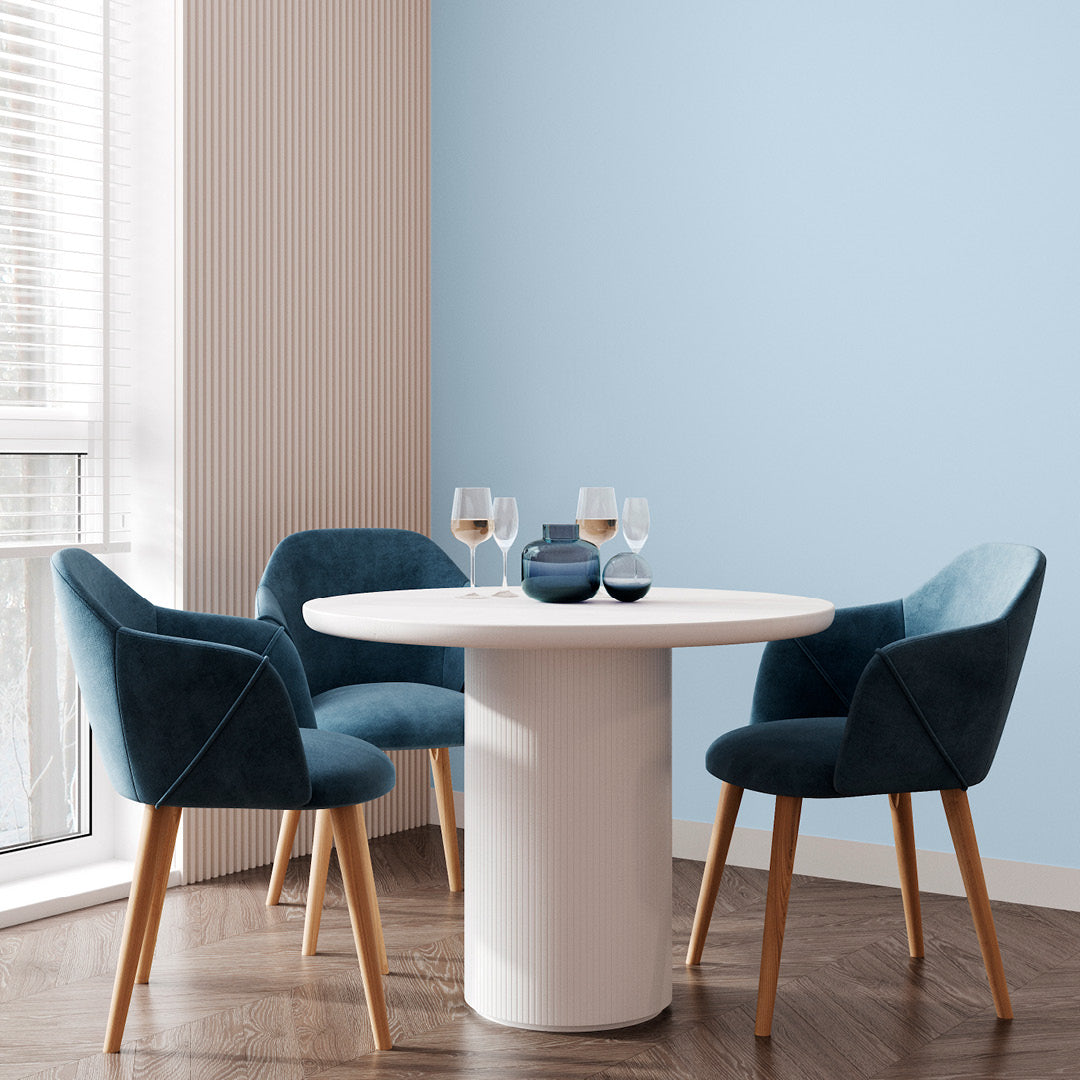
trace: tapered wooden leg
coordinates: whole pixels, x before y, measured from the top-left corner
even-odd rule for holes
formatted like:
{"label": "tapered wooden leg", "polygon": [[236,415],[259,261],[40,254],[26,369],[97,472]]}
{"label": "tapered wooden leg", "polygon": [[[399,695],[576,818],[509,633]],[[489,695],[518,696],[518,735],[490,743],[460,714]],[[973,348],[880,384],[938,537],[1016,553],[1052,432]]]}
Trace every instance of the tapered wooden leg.
{"label": "tapered wooden leg", "polygon": [[114,1053],[119,1051],[129,1007],[131,995],[144,941],[148,921],[156,890],[160,853],[172,828],[171,808],[156,809],[149,805],[144,808],[142,830],[131,892],[128,904],[104,1044],[104,1053]]}
{"label": "tapered wooden leg", "polygon": [[434,785],[438,808],[450,892],[459,892],[463,890],[463,885],[457,836],[456,821],[449,755],[448,747],[429,750]]}
{"label": "tapered wooden leg", "polygon": [[359,828],[363,841],[360,845],[360,853],[363,863],[363,869],[369,902],[375,924],[377,944],[381,969],[384,974],[389,974],[389,967],[375,886],[373,869],[367,837],[366,821],[362,805],[358,804],[356,810],[359,821]]}
{"label": "tapered wooden leg", "polygon": [[266,900],[266,906],[276,906],[279,901],[301,814],[301,810],[286,810],[283,814],[271,877]]}
{"label": "tapered wooden leg", "polygon": [[889,795],[894,837],[909,946],[909,955],[914,958],[924,957],[924,945],[912,811],[910,793],[898,793]]}
{"label": "tapered wooden leg", "polygon": [[700,962],[718,892],[743,791],[740,787],[724,782],[721,787],[716,816],[713,827],[686,960],[686,965],[696,965]]}
{"label": "tapered wooden leg", "polygon": [[329,810],[318,810],[316,816],[312,855],[310,865],[302,955],[311,956],[316,954],[329,863],[333,842],[333,828]]}
{"label": "tapered wooden leg", "polygon": [[[373,868],[367,836],[366,821],[361,803],[354,808],[358,818],[358,829],[363,841],[358,845],[362,865],[364,884],[375,928],[375,935],[378,952],[380,969],[383,974],[389,974],[389,967],[374,881]],[[354,940],[358,953],[360,949],[360,941],[356,938],[357,924],[353,923]]]}
{"label": "tapered wooden leg", "polygon": [[148,983],[171,867],[176,837],[182,814],[181,807],[165,807],[160,810],[167,818],[166,830],[156,856],[157,864],[155,868],[155,889],[140,955],[140,959],[135,980],[138,985]]}
{"label": "tapered wooden leg", "polygon": [[392,1047],[376,938],[375,922],[369,899],[370,893],[365,877],[361,846],[367,843],[366,834],[360,830],[360,817],[353,806],[331,809],[340,866],[367,1000],[369,1015],[376,1048],[386,1050]]}
{"label": "tapered wooden leg", "polygon": [[1013,1015],[981,861],[966,792],[958,789],[940,791],[960,869],[993,997],[997,1016],[1002,1019],[1012,1019]]}
{"label": "tapered wooden leg", "polygon": [[778,796],[775,810],[760,973],[755,1030],[756,1036],[769,1036],[776,995],[779,968],[801,811],[801,798]]}

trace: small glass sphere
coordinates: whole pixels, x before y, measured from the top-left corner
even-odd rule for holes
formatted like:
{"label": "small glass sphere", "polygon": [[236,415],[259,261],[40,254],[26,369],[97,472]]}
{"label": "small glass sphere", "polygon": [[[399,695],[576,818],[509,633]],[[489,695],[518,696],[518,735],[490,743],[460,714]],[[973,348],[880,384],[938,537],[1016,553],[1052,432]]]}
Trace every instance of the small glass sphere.
{"label": "small glass sphere", "polygon": [[605,589],[611,597],[619,601],[632,602],[644,597],[648,592],[652,583],[652,571],[648,563],[642,556],[629,552],[622,552],[612,557],[607,563],[603,572],[603,582]]}

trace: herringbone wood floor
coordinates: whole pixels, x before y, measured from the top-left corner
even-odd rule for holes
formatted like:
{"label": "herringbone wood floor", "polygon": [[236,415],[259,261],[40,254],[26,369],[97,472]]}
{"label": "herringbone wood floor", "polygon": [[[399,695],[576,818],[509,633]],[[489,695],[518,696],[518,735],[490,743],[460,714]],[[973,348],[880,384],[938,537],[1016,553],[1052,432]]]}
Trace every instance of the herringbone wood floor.
{"label": "herringbone wood floor", "polygon": [[318,957],[299,957],[308,860],[294,860],[279,909],[263,907],[268,868],[169,892],[150,986],[136,987],[121,1055],[99,1054],[124,911],[122,901],[0,932],[0,1076],[54,1080],[210,1078],[343,1080],[354,1077],[569,1078],[624,1080],[719,1077],[825,1080],[921,1080],[1080,1077],[1080,913],[1000,904],[993,905],[1016,1017],[1010,1024],[996,1020],[965,900],[924,894],[926,959],[908,960],[898,891],[797,876],[793,887],[772,1039],[759,1041],[752,1033],[766,878],[764,871],[727,869],[702,967],[690,971],[682,965],[703,864],[676,860],[672,1007],[651,1023],[619,1032],[582,1036],[533,1033],[499,1027],[474,1017],[462,998],[462,898],[447,893],[438,830],[426,827],[371,843],[392,973],[385,980],[395,1050],[373,1053],[349,922],[333,864]]}

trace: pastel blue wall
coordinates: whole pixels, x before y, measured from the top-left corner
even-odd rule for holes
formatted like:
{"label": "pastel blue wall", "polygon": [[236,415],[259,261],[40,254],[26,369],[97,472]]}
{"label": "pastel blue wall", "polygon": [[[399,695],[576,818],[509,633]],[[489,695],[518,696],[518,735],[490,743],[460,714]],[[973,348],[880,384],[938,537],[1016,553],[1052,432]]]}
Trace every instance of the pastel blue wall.
{"label": "pastel blue wall", "polygon": [[[1032,0],[902,3],[700,0],[433,0],[433,514],[436,538],[468,564],[447,528],[453,486],[478,483],[520,499],[523,544],[548,520],[572,520],[579,484],[605,484],[650,498],[654,528],[646,550],[659,584],[745,588],[824,596],[841,605],[894,598],[911,590],[962,549],[989,538],[1032,542],[1048,553],[1049,575],[1029,657],[993,773],[971,796],[984,856],[1078,867],[1080,680],[1075,606],[1080,590],[1080,5]],[[745,722],[760,646],[676,652],[674,718],[675,818],[712,821],[718,784],[703,771],[703,751],[716,734]],[[806,806],[803,833],[891,844],[886,800],[852,800]],[[918,845],[951,851],[939,800],[925,795],[916,802]],[[770,828],[771,800],[747,795],[739,824]],[[497,581],[499,551],[489,543],[478,552],[483,583]]]}

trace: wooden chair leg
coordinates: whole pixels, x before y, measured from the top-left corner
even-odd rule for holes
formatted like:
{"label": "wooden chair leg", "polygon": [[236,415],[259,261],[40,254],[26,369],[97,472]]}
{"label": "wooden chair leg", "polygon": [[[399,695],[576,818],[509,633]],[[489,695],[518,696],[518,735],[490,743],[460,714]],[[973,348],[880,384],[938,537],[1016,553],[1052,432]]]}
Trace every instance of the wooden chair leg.
{"label": "wooden chair leg", "polygon": [[363,867],[369,902],[374,919],[381,970],[385,975],[389,973],[389,967],[375,886],[372,862],[367,837],[366,821],[362,805],[357,804],[356,810],[359,821],[359,828],[363,841],[360,845],[360,854],[363,861]]}
{"label": "wooden chair leg", "polygon": [[370,890],[366,881],[361,847],[367,843],[366,833],[360,830],[360,817],[353,806],[336,808],[330,811],[338,850],[338,855],[367,1001],[370,1021],[376,1048],[384,1051],[392,1048],[382,977],[379,962],[375,923],[370,903]]}
{"label": "wooden chair leg", "polygon": [[135,978],[146,934],[147,925],[156,890],[161,854],[172,827],[172,808],[156,809],[148,804],[144,809],[142,829],[131,892],[128,904],[103,1050],[107,1053],[119,1052]]}
{"label": "wooden chair leg", "polygon": [[770,1034],[778,980],[778,976],[801,812],[801,798],[777,796],[775,809],[761,961],[755,1030],[756,1036],[766,1036]]}
{"label": "wooden chair leg", "polygon": [[313,847],[310,866],[302,952],[302,956],[311,956],[316,954],[330,857],[333,844],[333,828],[330,813],[326,810],[318,810],[316,814]]}
{"label": "wooden chair leg", "polygon": [[924,944],[911,800],[910,793],[897,793],[889,796],[894,838],[909,947],[909,955],[914,958],[924,957]]}
{"label": "wooden chair leg", "polygon": [[1002,1019],[1012,1019],[1013,1015],[980,856],[966,792],[958,789],[940,791],[943,803],[993,997],[997,1016]]}
{"label": "wooden chair leg", "polygon": [[448,748],[438,748],[429,750],[432,773],[438,808],[450,892],[462,892],[463,885],[457,836],[456,821],[449,755]]}
{"label": "wooden chair leg", "polygon": [[155,869],[155,888],[140,954],[140,958],[135,981],[138,985],[148,983],[153,959],[175,846],[176,837],[182,814],[181,807],[165,807],[160,811],[167,816],[167,822],[161,845],[156,854],[157,862]]}
{"label": "wooden chair leg", "polygon": [[286,810],[283,814],[271,877],[266,900],[266,906],[276,906],[279,902],[281,892],[300,819],[301,810]]}
{"label": "wooden chair leg", "polygon": [[686,965],[696,965],[700,963],[718,892],[743,791],[740,787],[724,782],[721,787],[716,816],[713,827],[686,960]]}

